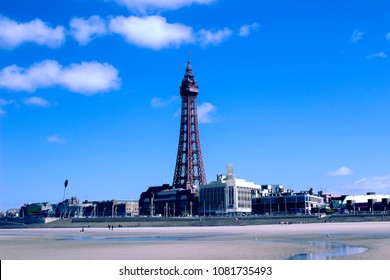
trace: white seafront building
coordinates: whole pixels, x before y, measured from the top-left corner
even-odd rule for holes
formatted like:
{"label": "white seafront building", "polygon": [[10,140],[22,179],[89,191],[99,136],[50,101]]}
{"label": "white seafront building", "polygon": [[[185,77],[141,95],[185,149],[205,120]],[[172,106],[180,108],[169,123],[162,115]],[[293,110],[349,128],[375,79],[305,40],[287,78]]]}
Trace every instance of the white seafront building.
{"label": "white seafront building", "polygon": [[252,213],[252,198],[255,193],[261,192],[261,186],[243,179],[238,179],[235,177],[233,164],[228,164],[227,173],[226,175],[217,175],[217,180],[201,186],[199,188],[199,215],[232,215],[230,216],[250,214]]}
{"label": "white seafront building", "polygon": [[369,192],[364,195],[347,195],[342,202],[343,206],[348,210],[352,212],[367,212],[382,211],[386,211],[390,210],[390,195],[377,194],[374,192]]}

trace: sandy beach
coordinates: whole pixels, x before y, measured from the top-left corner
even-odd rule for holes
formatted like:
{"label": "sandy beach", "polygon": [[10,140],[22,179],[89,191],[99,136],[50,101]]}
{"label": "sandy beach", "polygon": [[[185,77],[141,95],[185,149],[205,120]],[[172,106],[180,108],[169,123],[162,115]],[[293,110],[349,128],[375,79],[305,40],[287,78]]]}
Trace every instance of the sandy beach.
{"label": "sandy beach", "polygon": [[111,231],[107,228],[86,228],[82,233],[80,228],[42,228],[20,229],[0,229],[0,259],[5,260],[160,260],[209,260],[286,260],[301,254],[321,254],[335,251],[334,245],[341,247],[350,246],[363,247],[363,253],[349,253],[333,256],[332,259],[365,260],[390,260],[390,222],[363,222],[359,223],[322,223],[316,224],[266,225],[211,227],[183,227],[115,228]]}

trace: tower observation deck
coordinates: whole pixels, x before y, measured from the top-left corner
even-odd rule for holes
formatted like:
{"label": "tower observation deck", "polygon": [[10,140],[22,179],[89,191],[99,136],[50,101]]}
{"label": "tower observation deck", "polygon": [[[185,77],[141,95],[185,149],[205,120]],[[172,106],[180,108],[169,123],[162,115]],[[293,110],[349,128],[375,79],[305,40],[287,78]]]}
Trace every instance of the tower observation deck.
{"label": "tower observation deck", "polygon": [[178,149],[173,181],[173,187],[182,187],[186,189],[192,189],[194,185],[201,185],[206,184],[206,179],[202,156],[198,126],[197,105],[198,86],[194,76],[190,62],[190,59],[188,62],[185,74],[180,87],[181,103],[181,112],[180,129]]}

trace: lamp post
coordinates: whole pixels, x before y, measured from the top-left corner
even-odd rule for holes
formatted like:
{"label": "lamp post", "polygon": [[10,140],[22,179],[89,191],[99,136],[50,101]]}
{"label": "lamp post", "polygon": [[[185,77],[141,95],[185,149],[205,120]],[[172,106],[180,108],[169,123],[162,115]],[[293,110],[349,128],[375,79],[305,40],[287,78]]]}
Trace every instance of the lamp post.
{"label": "lamp post", "polygon": [[114,217],[114,213],[115,213],[115,217],[117,217],[117,208],[118,204],[115,204],[113,201],[112,210],[112,219]]}
{"label": "lamp post", "polygon": [[285,207],[285,213],[287,216],[288,211],[287,213],[287,197],[284,197]]}
{"label": "lamp post", "polygon": [[64,185],[63,201],[62,199],[63,202],[65,199],[65,192],[68,185],[68,180],[65,180]]}
{"label": "lamp post", "polygon": [[113,219],[114,215],[114,211],[115,205],[113,200],[112,205],[112,210],[111,208],[112,212],[111,210],[112,214],[111,216]]}
{"label": "lamp post", "polygon": [[151,202],[151,210],[150,208],[151,212],[150,214],[153,218],[155,212],[154,207],[154,193],[152,193]]}
{"label": "lamp post", "polygon": [[65,204],[65,195],[66,189],[68,185],[68,180],[66,179],[64,183],[64,189],[63,196],[62,205],[63,207],[62,212],[63,210],[62,214],[62,218],[66,218],[67,206]]}
{"label": "lamp post", "polygon": [[269,215],[271,216],[272,212],[272,207],[271,200],[271,196],[269,196],[269,203],[270,211]]}
{"label": "lamp post", "polygon": [[294,194],[295,198],[295,211],[297,214],[297,196],[298,195]]}

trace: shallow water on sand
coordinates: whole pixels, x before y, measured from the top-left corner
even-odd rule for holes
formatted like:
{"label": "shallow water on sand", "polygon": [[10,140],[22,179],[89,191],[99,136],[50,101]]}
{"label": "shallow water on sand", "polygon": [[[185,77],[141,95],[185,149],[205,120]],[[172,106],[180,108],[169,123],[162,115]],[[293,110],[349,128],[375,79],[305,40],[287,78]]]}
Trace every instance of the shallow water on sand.
{"label": "shallow water on sand", "polygon": [[309,245],[318,246],[330,250],[329,252],[319,253],[315,253],[299,254],[290,258],[290,260],[330,260],[336,257],[349,255],[358,254],[366,252],[369,248],[361,247],[351,246],[343,244],[330,242],[310,242]]}

